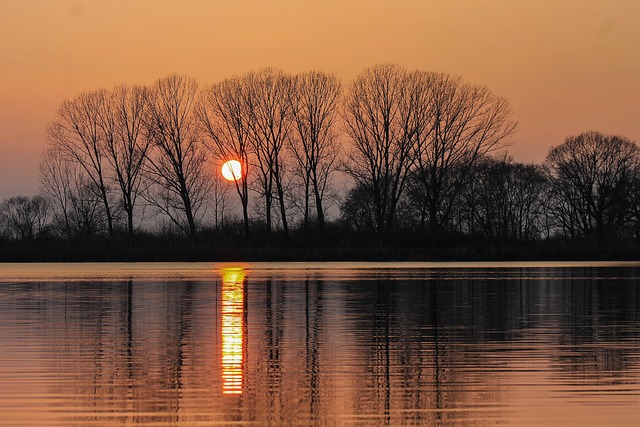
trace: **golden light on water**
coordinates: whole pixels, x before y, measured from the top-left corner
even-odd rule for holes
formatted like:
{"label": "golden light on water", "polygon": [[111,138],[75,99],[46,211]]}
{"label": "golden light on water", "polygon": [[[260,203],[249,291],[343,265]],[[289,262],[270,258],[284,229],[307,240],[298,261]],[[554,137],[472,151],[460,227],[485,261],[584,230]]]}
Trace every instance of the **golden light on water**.
{"label": "golden light on water", "polygon": [[245,271],[241,268],[222,268],[221,272],[222,276],[222,332],[222,385],[224,394],[243,394],[243,371],[244,351],[243,344],[244,288]]}

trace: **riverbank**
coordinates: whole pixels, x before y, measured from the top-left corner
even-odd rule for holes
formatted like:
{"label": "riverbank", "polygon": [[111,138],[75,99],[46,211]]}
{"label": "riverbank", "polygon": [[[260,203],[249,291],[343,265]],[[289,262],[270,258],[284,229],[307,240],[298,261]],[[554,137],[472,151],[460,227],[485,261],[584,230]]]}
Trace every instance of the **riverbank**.
{"label": "riverbank", "polygon": [[106,262],[233,261],[533,261],[578,260],[608,261],[613,260],[640,260],[640,246],[637,241],[598,242],[594,241],[542,241],[512,244],[449,242],[445,244],[406,245],[358,244],[325,245],[314,246],[298,242],[288,244],[252,245],[240,242],[232,244],[211,239],[192,240],[179,238],[155,238],[148,239],[118,239],[98,238],[88,241],[75,242],[56,240],[22,242],[0,241],[0,262]]}

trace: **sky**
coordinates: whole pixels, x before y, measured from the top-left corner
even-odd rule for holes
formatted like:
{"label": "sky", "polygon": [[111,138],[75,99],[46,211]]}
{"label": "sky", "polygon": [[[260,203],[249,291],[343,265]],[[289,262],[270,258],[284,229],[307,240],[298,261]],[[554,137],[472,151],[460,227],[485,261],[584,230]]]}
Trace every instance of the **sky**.
{"label": "sky", "polygon": [[38,191],[38,162],[45,145],[44,128],[53,120],[59,103],[84,91],[128,83],[149,84],[174,72],[194,77],[202,84],[209,84],[231,76],[270,66],[294,73],[315,69],[335,73],[347,82],[367,67],[382,63],[394,63],[404,67],[459,75],[467,82],[484,85],[510,101],[519,128],[508,151],[516,161],[542,163],[550,147],[562,143],[567,136],[591,130],[622,135],[640,143],[640,0],[393,0],[180,0],[105,0],[80,1],[58,0],[0,0],[0,199],[15,195],[35,195]]}

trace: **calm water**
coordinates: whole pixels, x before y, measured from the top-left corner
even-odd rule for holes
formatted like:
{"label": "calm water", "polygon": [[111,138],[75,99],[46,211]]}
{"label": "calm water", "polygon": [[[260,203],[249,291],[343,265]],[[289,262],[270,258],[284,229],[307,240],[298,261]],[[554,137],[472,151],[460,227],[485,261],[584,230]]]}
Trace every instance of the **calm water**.
{"label": "calm water", "polygon": [[0,425],[154,425],[206,426],[211,425],[279,425],[588,426],[640,426],[640,264],[256,264],[237,265],[195,264],[0,264]]}

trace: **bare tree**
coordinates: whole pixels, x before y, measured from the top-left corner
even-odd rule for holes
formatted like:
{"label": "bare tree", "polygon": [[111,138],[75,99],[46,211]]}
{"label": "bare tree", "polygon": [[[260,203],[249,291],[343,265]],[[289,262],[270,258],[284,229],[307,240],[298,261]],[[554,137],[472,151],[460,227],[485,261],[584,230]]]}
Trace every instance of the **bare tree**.
{"label": "bare tree", "polygon": [[367,191],[374,207],[375,227],[379,234],[386,234],[392,228],[398,202],[403,192],[412,163],[412,151],[416,133],[415,108],[419,106],[413,102],[415,96],[410,92],[409,75],[405,70],[395,65],[379,65],[362,72],[351,84],[345,96],[344,119],[347,133],[351,137],[352,145],[347,161],[344,165],[345,170],[356,182],[359,194]]}
{"label": "bare tree", "polygon": [[150,106],[145,122],[146,126],[146,136],[152,144],[145,170],[145,175],[152,185],[153,194],[147,199],[168,216],[175,225],[186,234],[195,239],[198,225],[204,215],[205,199],[210,187],[210,174],[207,170],[207,157],[200,139],[194,109],[198,87],[197,83],[192,78],[175,74],[166,78],[158,80],[152,88]]}
{"label": "bare tree", "polygon": [[127,217],[127,228],[129,236],[133,238],[134,230],[134,208],[140,191],[143,165],[150,145],[149,140],[143,134],[145,117],[147,116],[149,99],[148,90],[141,86],[134,86],[120,85],[108,94],[100,110],[99,124],[102,130],[105,148],[105,155],[113,171],[114,178],[120,191],[122,205]]}
{"label": "bare tree", "polygon": [[248,89],[243,78],[234,77],[213,85],[204,89],[197,110],[197,115],[205,134],[208,138],[207,146],[215,156],[222,162],[234,159],[241,163],[243,178],[234,182],[236,191],[240,199],[242,208],[245,234],[249,238],[249,219],[248,208],[249,200],[250,158],[251,148],[249,140],[249,116]]}
{"label": "bare tree", "polygon": [[0,217],[8,229],[9,233],[12,237],[24,240],[30,240],[42,236],[46,231],[49,221],[50,206],[46,198],[39,195],[32,198],[24,196],[17,196],[6,199],[0,204]]}
{"label": "bare tree", "polygon": [[630,208],[631,228],[631,233],[636,239],[640,239],[640,163],[634,172],[632,184],[631,191],[629,195],[630,203],[629,210]]}
{"label": "bare tree", "polygon": [[421,75],[428,88],[428,117],[417,136],[415,147],[415,174],[422,187],[426,213],[428,217],[430,231],[434,236],[445,230],[465,184],[468,173],[475,162],[488,153],[504,147],[516,128],[516,123],[511,120],[512,111],[507,99],[496,96],[486,87],[473,85],[464,82],[459,78],[443,74],[425,73]]}
{"label": "bare tree", "polygon": [[73,232],[75,236],[79,236],[89,238],[98,233],[104,231],[104,225],[106,221],[106,216],[103,205],[92,181],[86,178],[86,174],[81,171],[73,182],[71,202],[72,204],[72,217],[74,228]]}
{"label": "bare tree", "polygon": [[543,199],[547,184],[546,179],[541,167],[537,165],[516,163],[510,158],[506,156],[501,158],[485,158],[478,162],[474,167],[463,196],[468,213],[467,217],[469,233],[480,234],[486,237],[505,240],[531,240],[539,237],[542,231],[543,219]]}
{"label": "bare tree", "polygon": [[297,175],[302,180],[304,199],[303,215],[305,228],[309,226],[310,197],[313,195],[319,229],[324,228],[325,218],[325,212],[323,204],[331,173],[336,170],[339,151],[336,139],[335,122],[337,117],[339,97],[341,92],[341,83],[337,76],[315,71],[297,75],[293,80],[292,99],[292,110],[295,126],[295,131],[290,140],[289,146],[297,163]]}
{"label": "bare tree", "polygon": [[229,213],[230,203],[229,187],[227,182],[223,182],[223,178],[218,175],[212,177],[211,193],[212,193],[211,207],[213,212],[213,227],[217,230],[224,226]]}
{"label": "bare tree", "polygon": [[70,238],[73,236],[71,215],[72,197],[71,190],[74,179],[76,175],[76,164],[65,159],[55,146],[50,145],[42,154],[39,168],[40,190],[45,197],[49,200],[53,207],[55,220],[64,235]]}
{"label": "bare tree", "polygon": [[55,226],[59,233],[69,238],[77,236],[89,236],[104,228],[105,217],[103,204],[99,196],[99,192],[94,188],[95,184],[86,176],[86,172],[74,161],[68,159],[59,152],[55,146],[51,146],[43,153],[39,167],[40,186],[43,196],[48,200],[53,212]]}
{"label": "bare tree", "polygon": [[268,68],[255,73],[249,73],[244,78],[244,82],[248,91],[247,95],[249,140],[255,157],[258,174],[259,191],[264,198],[267,227],[270,232],[273,224],[271,214],[274,192],[279,206],[284,235],[288,238],[288,224],[286,211],[285,188],[285,154],[283,148],[292,127],[291,102],[290,100],[292,87],[291,78],[280,71]]}
{"label": "bare tree", "polygon": [[105,147],[100,115],[106,101],[106,90],[95,91],[83,93],[73,99],[65,101],[58,107],[57,118],[47,128],[47,139],[58,151],[79,164],[93,184],[92,188],[96,190],[102,201],[106,215],[109,235],[113,235],[113,217],[109,197],[109,188],[107,184],[107,179]]}
{"label": "bare tree", "polygon": [[564,232],[572,236],[594,236],[601,237],[618,233],[629,220],[630,204],[629,195],[640,160],[640,150],[636,144],[623,136],[607,135],[592,131],[568,137],[563,144],[551,148],[545,162],[545,166],[549,174],[553,190],[552,211],[559,220],[559,224]]}
{"label": "bare tree", "polygon": [[342,222],[352,229],[358,231],[365,231],[367,232],[374,231],[376,227],[375,208],[372,204],[372,200],[369,189],[357,184],[349,190],[340,206]]}

